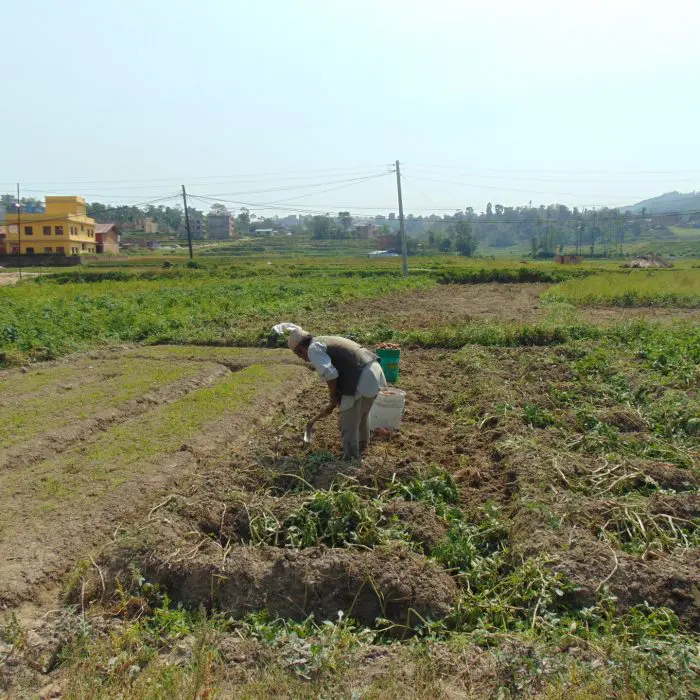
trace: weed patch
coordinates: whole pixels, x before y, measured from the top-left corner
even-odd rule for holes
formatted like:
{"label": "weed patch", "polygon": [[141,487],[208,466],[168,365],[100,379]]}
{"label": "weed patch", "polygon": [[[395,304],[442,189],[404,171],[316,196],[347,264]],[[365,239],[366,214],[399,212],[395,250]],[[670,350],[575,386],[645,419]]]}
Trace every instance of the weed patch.
{"label": "weed patch", "polygon": [[269,513],[258,516],[251,521],[251,544],[256,545],[263,544],[296,548],[314,547],[322,544],[332,547],[359,545],[367,547],[379,544],[387,539],[389,534],[380,525],[382,514],[380,504],[374,500],[363,499],[354,491],[348,488],[339,488],[326,491],[317,491],[301,506],[290,513],[281,523]]}

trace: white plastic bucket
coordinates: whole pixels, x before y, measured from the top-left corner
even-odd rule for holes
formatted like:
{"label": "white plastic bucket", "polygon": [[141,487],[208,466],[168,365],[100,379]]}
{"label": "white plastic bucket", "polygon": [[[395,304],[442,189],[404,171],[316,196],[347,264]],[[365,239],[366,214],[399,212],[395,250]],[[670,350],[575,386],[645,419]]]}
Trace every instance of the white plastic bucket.
{"label": "white plastic bucket", "polygon": [[383,428],[395,430],[400,427],[401,419],[405,405],[405,392],[398,389],[391,388],[380,391],[374,403],[370,412],[369,419],[370,429]]}

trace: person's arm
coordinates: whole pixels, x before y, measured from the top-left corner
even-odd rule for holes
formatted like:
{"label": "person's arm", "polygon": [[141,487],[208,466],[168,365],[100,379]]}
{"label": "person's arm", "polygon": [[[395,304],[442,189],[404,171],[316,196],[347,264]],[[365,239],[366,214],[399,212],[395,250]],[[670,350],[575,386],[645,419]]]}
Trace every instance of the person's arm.
{"label": "person's arm", "polygon": [[336,406],[340,403],[340,396],[337,385],[339,374],[332,362],[330,357],[327,353],[325,344],[315,341],[309,346],[308,353],[309,360],[317,370],[322,379],[326,381],[328,387],[331,405]]}
{"label": "person's arm", "polygon": [[327,382],[330,398],[330,403],[336,406],[340,403],[341,396],[338,390],[337,383],[337,377],[328,381]]}

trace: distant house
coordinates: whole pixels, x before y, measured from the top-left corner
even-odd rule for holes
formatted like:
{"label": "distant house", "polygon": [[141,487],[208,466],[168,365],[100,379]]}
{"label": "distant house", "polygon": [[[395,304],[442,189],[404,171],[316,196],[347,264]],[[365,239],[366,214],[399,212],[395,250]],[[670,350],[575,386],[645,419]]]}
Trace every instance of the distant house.
{"label": "distant house", "polygon": [[677,215],[673,214],[660,214],[651,216],[651,223],[652,227],[661,226],[670,226],[674,225],[678,223],[678,219]]}
{"label": "distant house", "polygon": [[192,238],[198,240],[204,239],[206,232],[206,222],[203,213],[198,211],[191,211],[189,215]]}
{"label": "distant house", "polygon": [[399,253],[394,249],[389,250],[378,250],[370,252],[368,255],[369,258],[386,257],[399,257]]}
{"label": "distant house", "polygon": [[387,234],[385,235],[380,235],[376,236],[376,240],[379,248],[383,250],[394,248],[399,245],[399,240],[397,235],[391,234]]}
{"label": "distant house", "polygon": [[46,254],[66,256],[74,256],[96,253],[95,228],[95,220],[87,215],[87,204],[81,196],[46,196],[45,212],[41,213],[21,213],[21,232],[12,220],[7,220],[0,248],[0,254],[20,255],[35,255]]}
{"label": "distant house", "polygon": [[257,228],[259,229],[255,229],[254,233],[258,235],[266,235],[273,236],[277,233],[276,229],[270,228]]}
{"label": "distant house", "polygon": [[144,233],[149,234],[154,234],[158,233],[158,223],[156,219],[150,218],[144,218]]}
{"label": "distant house", "polygon": [[95,236],[97,253],[119,254],[120,233],[115,223],[107,223],[101,224],[97,223],[95,226]]}
{"label": "distant house", "polygon": [[207,219],[208,238],[212,240],[224,240],[236,237],[235,221],[235,217],[227,214],[208,214]]}
{"label": "distant house", "polygon": [[580,264],[583,259],[583,255],[563,254],[556,254],[554,257],[554,262],[560,264]]}
{"label": "distant house", "polygon": [[370,236],[374,236],[376,232],[376,227],[370,224],[360,224],[355,226],[355,234],[357,239],[365,240],[370,238]]}

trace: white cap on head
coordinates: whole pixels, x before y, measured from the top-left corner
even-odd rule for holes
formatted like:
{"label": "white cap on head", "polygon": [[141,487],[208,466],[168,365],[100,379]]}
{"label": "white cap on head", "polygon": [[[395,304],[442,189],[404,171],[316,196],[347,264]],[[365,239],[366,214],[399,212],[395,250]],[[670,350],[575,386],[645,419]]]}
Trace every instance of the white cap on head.
{"label": "white cap on head", "polygon": [[289,334],[287,342],[290,349],[294,350],[299,343],[309,334],[296,324],[287,322],[283,322],[274,326],[273,331],[280,335]]}

